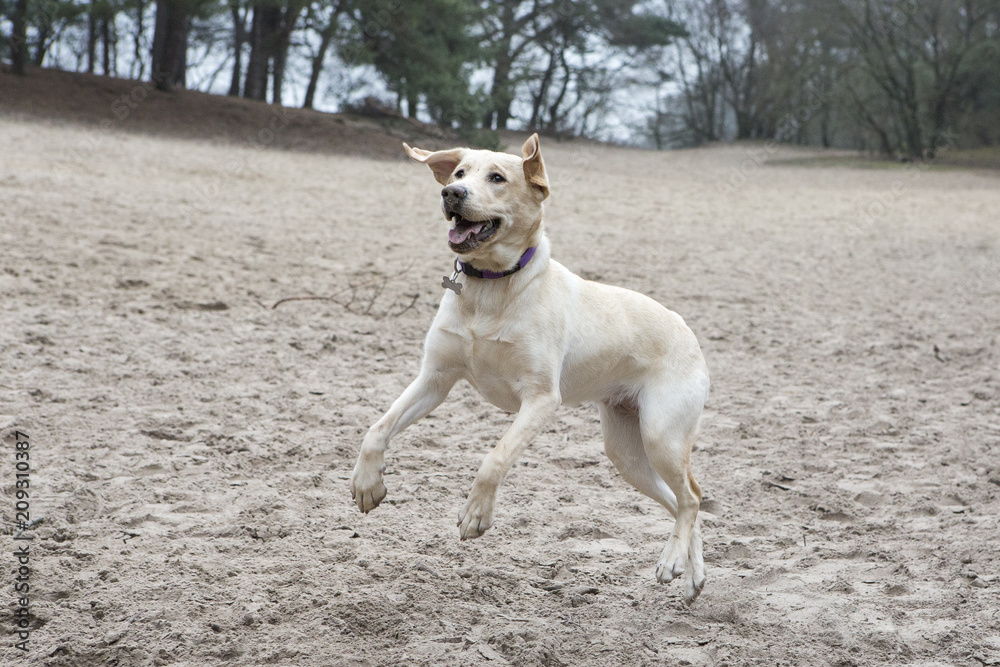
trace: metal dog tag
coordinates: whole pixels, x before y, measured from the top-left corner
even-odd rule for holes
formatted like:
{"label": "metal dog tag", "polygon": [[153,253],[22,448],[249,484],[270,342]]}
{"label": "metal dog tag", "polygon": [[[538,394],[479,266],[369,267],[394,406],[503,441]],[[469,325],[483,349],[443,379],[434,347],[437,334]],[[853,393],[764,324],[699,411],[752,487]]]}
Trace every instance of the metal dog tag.
{"label": "metal dog tag", "polygon": [[443,278],[442,285],[443,288],[450,289],[460,296],[463,284],[456,281],[455,278],[457,278],[457,273],[451,278],[446,276]]}
{"label": "metal dog tag", "polygon": [[460,295],[463,284],[458,282],[457,279],[461,271],[461,266],[458,259],[456,257],[454,265],[454,272],[450,278],[446,276],[443,278],[442,287],[454,291],[456,295]]}

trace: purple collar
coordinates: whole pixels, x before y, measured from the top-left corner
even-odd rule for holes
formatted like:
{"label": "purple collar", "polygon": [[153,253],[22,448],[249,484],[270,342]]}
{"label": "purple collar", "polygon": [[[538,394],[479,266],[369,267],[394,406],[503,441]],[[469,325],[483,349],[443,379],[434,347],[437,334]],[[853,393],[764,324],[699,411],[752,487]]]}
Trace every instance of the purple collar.
{"label": "purple collar", "polygon": [[484,279],[498,279],[508,276],[517,272],[526,266],[532,259],[536,251],[536,247],[529,247],[520,258],[517,265],[513,268],[506,271],[500,272],[488,270],[479,270],[468,264],[460,261],[456,262],[458,271],[472,277]]}

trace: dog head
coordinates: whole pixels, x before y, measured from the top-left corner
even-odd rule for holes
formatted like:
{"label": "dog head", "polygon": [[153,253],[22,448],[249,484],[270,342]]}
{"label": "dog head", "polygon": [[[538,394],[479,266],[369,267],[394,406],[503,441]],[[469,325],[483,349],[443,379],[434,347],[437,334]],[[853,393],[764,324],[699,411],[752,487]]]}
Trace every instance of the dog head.
{"label": "dog head", "polygon": [[404,145],[407,154],[414,160],[428,165],[437,181],[445,187],[441,191],[443,211],[446,219],[453,224],[448,234],[449,248],[467,260],[477,260],[477,267],[493,269],[509,268],[530,245],[541,224],[543,200],[550,194],[537,134],[533,134],[522,147],[522,157],[504,153],[463,148],[432,152]]}

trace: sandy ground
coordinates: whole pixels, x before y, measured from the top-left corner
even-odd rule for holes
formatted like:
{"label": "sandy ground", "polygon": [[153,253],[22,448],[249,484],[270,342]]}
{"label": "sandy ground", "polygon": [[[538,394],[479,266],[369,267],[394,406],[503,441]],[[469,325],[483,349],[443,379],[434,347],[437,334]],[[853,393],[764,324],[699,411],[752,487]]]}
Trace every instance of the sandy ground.
{"label": "sandy ground", "polygon": [[[709,584],[692,609],[682,605],[680,585],[657,586],[652,569],[672,524],[665,512],[626,484],[603,455],[595,408],[562,408],[515,468],[500,494],[495,526],[480,540],[460,543],[454,522],[481,458],[511,421],[462,382],[435,414],[398,437],[389,453],[386,503],[366,517],[351,502],[347,481],[362,435],[413,377],[450,261],[434,183],[426,169],[406,162],[274,151],[28,122],[0,115],[0,395],[3,583],[0,587],[0,663],[34,665],[1000,665],[1000,230],[1000,176],[986,172],[759,165],[763,158],[799,155],[755,146],[653,154],[542,142],[554,190],[547,212],[554,257],[586,277],[641,290],[683,315],[702,342],[714,382],[694,468],[705,490],[703,517]],[[33,627],[26,656],[13,649],[14,429],[30,435],[33,531],[30,583]],[[304,294],[331,296],[325,300],[275,301]]]}

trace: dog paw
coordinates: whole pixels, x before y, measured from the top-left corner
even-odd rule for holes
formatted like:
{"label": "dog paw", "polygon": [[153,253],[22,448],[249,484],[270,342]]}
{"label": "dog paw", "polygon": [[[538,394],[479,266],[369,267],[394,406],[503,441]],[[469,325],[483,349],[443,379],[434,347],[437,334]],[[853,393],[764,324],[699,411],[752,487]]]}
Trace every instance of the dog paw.
{"label": "dog paw", "polygon": [[668,583],[681,576],[685,570],[685,563],[686,559],[682,550],[676,547],[676,538],[672,537],[660,558],[657,564],[656,571],[656,578],[659,583]]}
{"label": "dog paw", "polygon": [[693,575],[684,578],[684,599],[686,604],[690,605],[695,601],[702,591],[707,581],[703,573],[700,577]]}
{"label": "dog paw", "polygon": [[480,537],[493,525],[493,499],[484,499],[473,494],[468,499],[458,518],[458,524],[461,540],[472,539]]}
{"label": "dog paw", "polygon": [[385,468],[384,464],[365,464],[359,459],[352,474],[351,485],[352,498],[363,513],[367,513],[377,507],[387,495],[387,491],[382,479]]}
{"label": "dog paw", "polygon": [[689,606],[698,597],[705,585],[706,581],[705,568],[703,560],[700,535],[696,533],[692,542],[692,546],[689,550],[688,557],[688,571],[685,576],[684,587],[684,599]]}

